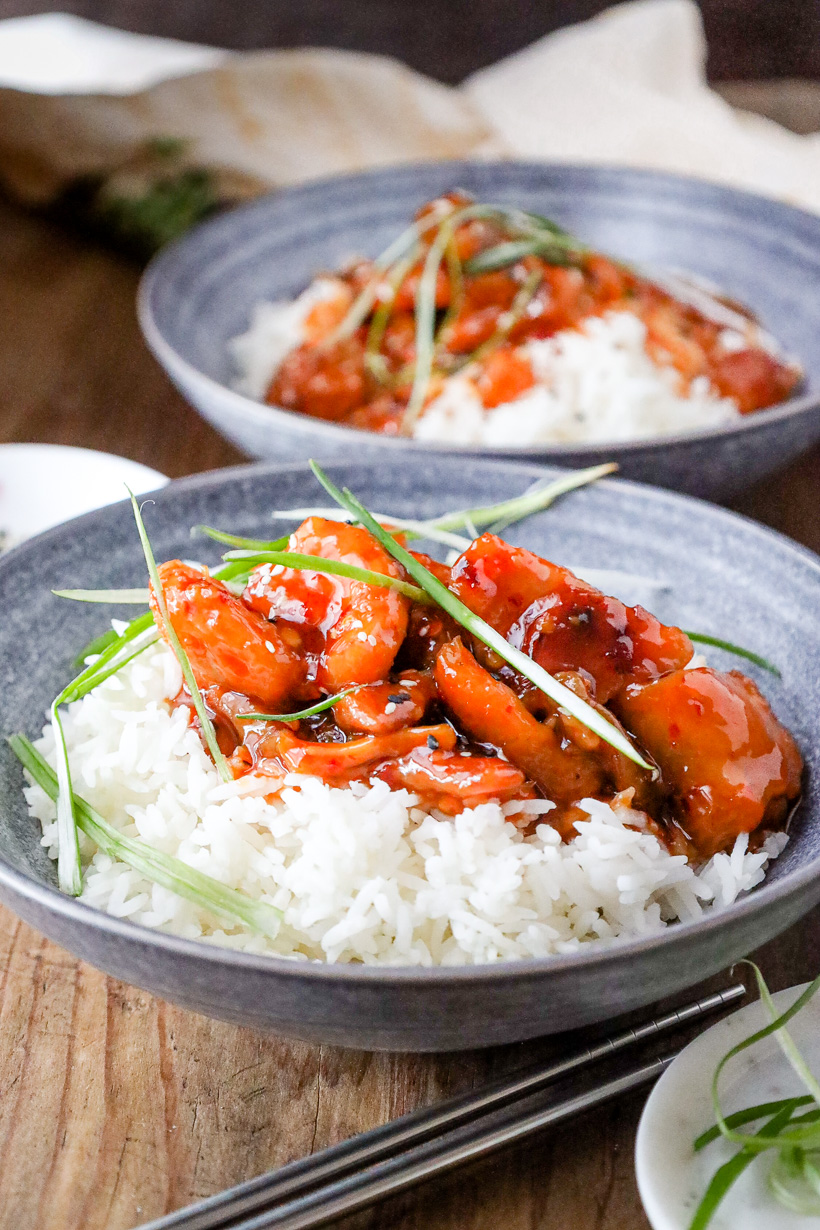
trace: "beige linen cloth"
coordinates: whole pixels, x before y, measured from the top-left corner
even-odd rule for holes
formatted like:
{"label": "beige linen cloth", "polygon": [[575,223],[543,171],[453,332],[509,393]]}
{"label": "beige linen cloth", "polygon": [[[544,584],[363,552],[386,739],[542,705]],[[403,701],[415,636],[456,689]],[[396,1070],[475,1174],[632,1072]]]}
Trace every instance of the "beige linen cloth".
{"label": "beige linen cloth", "polygon": [[328,174],[419,159],[503,157],[621,164],[672,170],[742,186],[820,211],[820,135],[797,136],[767,120],[735,110],[708,88],[704,75],[705,45],[698,9],[691,0],[633,0],[583,24],[566,28],[450,89],[385,57],[317,49],[241,54],[123,33],[60,14],[0,21],[0,176],[11,190],[32,203],[47,203],[80,175],[104,175],[126,166],[151,139],[182,138],[188,165],[209,168],[239,196]]}

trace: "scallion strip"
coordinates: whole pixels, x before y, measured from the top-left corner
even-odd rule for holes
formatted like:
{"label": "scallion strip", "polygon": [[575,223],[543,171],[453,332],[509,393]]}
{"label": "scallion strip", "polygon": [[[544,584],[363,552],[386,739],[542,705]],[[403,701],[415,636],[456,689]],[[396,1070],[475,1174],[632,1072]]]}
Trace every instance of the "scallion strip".
{"label": "scallion strip", "polygon": [[335,695],[326,698],[312,706],[296,712],[284,714],[263,714],[259,713],[237,714],[236,720],[241,721],[290,722],[303,720],[317,715],[333,707],[344,697],[357,690],[356,686],[344,690]]}
{"label": "scallion strip", "polygon": [[[469,540],[438,528],[435,522],[413,520],[376,512],[375,517],[384,527],[399,531],[409,539],[426,538],[458,550],[463,550],[470,544]],[[271,515],[273,519],[286,520],[297,520],[315,516],[345,522],[356,522],[356,517],[342,509],[315,506],[281,511],[274,511]]]}
{"label": "scallion strip", "polygon": [[[773,1019],[770,1023],[730,1049],[723,1057],[717,1066],[712,1080],[712,1097],[717,1126],[724,1137],[755,1152],[762,1152],[776,1145],[799,1144],[807,1140],[814,1140],[815,1133],[811,1127],[777,1135],[758,1134],[750,1137],[731,1128],[723,1114],[720,1106],[719,1091],[720,1078],[726,1065],[740,1053],[772,1034],[776,1034],[782,1046],[782,1032],[788,1023],[814,995],[820,987],[819,975],[801,994],[787,1010]],[[745,962],[751,965],[759,982],[762,977],[757,967],[751,962]]]}
{"label": "scallion strip", "polygon": [[581,256],[583,249],[573,241],[565,242],[554,234],[534,235],[530,238],[502,242],[477,254],[465,263],[465,273],[470,276],[497,271],[515,264],[529,256],[539,257],[553,265],[567,265],[573,257]]}
{"label": "scallion strip", "polygon": [[117,604],[146,605],[151,597],[147,588],[134,588],[132,589],[87,589],[53,590],[54,595],[61,598],[88,603]]}
{"label": "scallion strip", "polygon": [[368,316],[378,296],[379,288],[385,274],[389,272],[397,260],[403,257],[422,235],[435,228],[440,227],[443,218],[432,215],[422,220],[415,222],[398,236],[373,262],[374,274],[357,297],[341,322],[326,340],[326,344],[331,344],[336,341],[352,335]]}
{"label": "scallion strip", "polygon": [[284,549],[287,545],[289,536],[284,536],[274,540],[266,540],[244,537],[216,529],[207,525],[199,524],[191,528],[191,535],[202,534],[218,542],[231,547],[259,551]]}
{"label": "scallion strip", "polygon": [[432,520],[429,524],[435,528],[449,530],[461,528],[470,520],[479,528],[490,526],[494,533],[537,512],[543,511],[562,495],[570,491],[598,480],[618,470],[618,463],[606,463],[576,471],[572,471],[545,486],[530,490],[521,495],[492,505],[446,514]]}
{"label": "scallion strip", "polygon": [[[112,629],[88,644],[81,653],[81,660],[96,654],[96,660],[85,668],[64,690],[61,696],[66,697],[75,690],[78,685],[97,674],[120,654],[125,647],[148,630],[154,627],[154,621],[152,613],[148,611],[131,621],[120,635]],[[77,698],[72,695],[71,699]]]}
{"label": "scallion strip", "polygon": [[[730,1159],[717,1169],[710,1182],[704,1195],[697,1208],[687,1230],[705,1230],[721,1202],[735,1182],[754,1159],[756,1155],[752,1150],[743,1147]],[[758,1136],[776,1134],[788,1125],[792,1112],[787,1105],[776,1114],[760,1129]]]}
{"label": "scallion strip", "polygon": [[74,665],[79,666],[83,665],[87,657],[100,654],[116,641],[119,639],[119,634],[112,628],[92,639],[77,655],[74,660]]}
{"label": "scallion strip", "polygon": [[759,666],[779,678],[782,676],[778,667],[757,653],[716,637],[702,633],[689,630],[683,630],[692,642],[706,645],[718,648],[736,656],[741,657]]}
{"label": "scallion strip", "polygon": [[228,782],[233,780],[229,766],[218,744],[216,733],[206,708],[187,655],[172,624],[165,598],[163,586],[137,500],[131,491],[127,488],[130,497],[156,603],[167,640],[179,664],[201,726],[204,739],[221,779]]}
{"label": "scallion strip", "polygon": [[[104,853],[131,866],[147,879],[234,924],[239,923],[258,933],[274,939],[280,929],[281,913],[273,906],[250,897],[189,866],[178,858],[161,853],[143,841],[125,836],[112,826],[80,796],[71,795],[80,828]],[[56,800],[60,789],[57,775],[24,735],[14,735],[9,738],[10,747],[31,777],[52,800]]]}
{"label": "scallion strip", "polygon": [[[726,1123],[732,1128],[740,1127],[763,1118],[773,1116],[788,1107],[792,1112],[815,1101],[809,1094],[796,1097],[758,1104],[726,1116]],[[693,1145],[694,1152],[698,1152],[721,1136],[720,1128],[716,1124],[697,1137]]]}
{"label": "scallion strip", "polygon": [[[754,972],[762,1003],[770,1015],[769,1024],[731,1048],[717,1065],[712,1082],[712,1096],[716,1125],[695,1140],[695,1151],[702,1149],[720,1135],[740,1146],[738,1153],[717,1170],[693,1216],[688,1230],[705,1230],[720,1203],[735,1180],[757,1155],[774,1149],[777,1155],[769,1174],[769,1185],[776,1198],[786,1207],[800,1213],[817,1213],[820,1209],[820,1170],[817,1163],[820,1158],[820,1083],[816,1080],[785,1027],[820,988],[820,977],[816,978],[784,1013],[778,1013],[762,973],[754,963],[746,961]],[[722,1113],[719,1096],[719,1081],[724,1068],[732,1058],[772,1034],[810,1095],[761,1104],[726,1116]],[[752,1135],[736,1130],[746,1123],[769,1116],[768,1121]],[[795,1110],[812,1103],[813,1109],[795,1118]]]}
{"label": "scallion strip", "polygon": [[654,772],[652,766],[645,761],[621,731],[569,689],[556,680],[533,660],[507,642],[504,637],[462,603],[459,599],[376,522],[363,505],[347,489],[340,491],[316,462],[310,461],[311,469],[330,496],[342,506],[355,513],[360,521],[431,597],[461,625],[497,653],[555,702],[605,741],[647,771]]}
{"label": "scallion strip", "polygon": [[82,871],[79,846],[79,840],[67,745],[59,713],[59,698],[51,705],[51,720],[55,743],[55,752],[57,760],[57,774],[55,778],[55,798],[57,809],[58,856],[58,883],[61,890],[68,895],[77,896],[82,890]]}
{"label": "scallion strip", "polygon": [[234,551],[226,553],[224,559],[232,561],[243,562],[253,568],[267,563],[283,567],[341,576],[359,582],[396,591],[414,601],[427,603],[428,598],[424,590],[412,584],[390,576],[348,564],[344,561],[292,552],[262,552],[258,553]]}
{"label": "scallion strip", "polygon": [[385,357],[381,354],[381,345],[400,286],[410,271],[417,258],[417,252],[415,248],[408,256],[397,262],[390,271],[388,282],[388,294],[382,298],[372,316],[367,336],[364,357],[365,366],[379,383],[386,385],[393,383]]}
{"label": "scallion strip", "polygon": [[458,226],[470,220],[496,216],[507,212],[495,205],[470,205],[456,211],[444,218],[428,251],[416,293],[415,313],[416,321],[415,367],[412,388],[402,421],[402,434],[409,435],[423,410],[433,366],[435,351],[436,293],[439,269],[446,250]]}

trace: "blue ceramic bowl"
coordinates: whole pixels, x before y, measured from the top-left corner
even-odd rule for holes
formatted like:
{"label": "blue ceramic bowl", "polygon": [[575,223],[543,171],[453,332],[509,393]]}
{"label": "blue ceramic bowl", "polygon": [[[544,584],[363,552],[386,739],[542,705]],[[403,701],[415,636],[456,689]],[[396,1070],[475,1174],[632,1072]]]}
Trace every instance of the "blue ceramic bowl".
{"label": "blue ceramic bowl", "polygon": [[[446,162],[411,166],[321,181],[281,192],[212,220],[162,252],[146,271],[139,295],[139,316],[148,344],[179,389],[209,422],[251,456],[278,460],[374,458],[391,465],[407,454],[497,456],[512,460],[582,466],[615,459],[625,476],[704,496],[727,494],[754,482],[808,448],[820,435],[820,218],[777,202],[697,180],[646,171],[542,164]],[[379,436],[254,402],[230,388],[235,375],[227,350],[227,340],[247,330],[252,305],[261,300],[290,299],[306,287],[317,272],[336,268],[353,254],[375,255],[403,228],[420,204],[458,185],[479,198],[519,206],[549,215],[595,247],[652,269],[679,268],[708,278],[757,313],[766,327],[806,368],[806,383],[790,401],[727,426],[642,441],[505,448],[429,444]]]}
{"label": "blue ceramic bowl", "polygon": [[[772,658],[783,670],[780,681],[750,665],[749,670],[798,739],[807,763],[804,798],[791,826],[791,841],[762,886],[729,908],[643,939],[585,948],[571,955],[481,966],[422,969],[303,963],[234,952],[150,930],[62,895],[23,800],[21,769],[0,737],[0,896],[18,914],[73,952],[115,976],[205,1014],[319,1042],[380,1049],[441,1050],[505,1043],[611,1018],[692,986],[773,937],[820,900],[820,735],[816,716],[820,708],[820,561],[813,555],[749,521],[690,499],[615,479],[580,491],[510,532],[511,539],[552,558],[590,567],[621,568],[668,585],[652,604],[661,618],[737,641]],[[129,505],[115,505],[46,533],[0,558],[0,684],[3,696],[0,736],[20,730],[39,734],[48,704],[70,676],[76,651],[104,627],[108,611],[55,599],[51,588],[144,585],[145,568]],[[190,526],[203,522],[256,536],[270,530],[269,510],[303,505],[318,492],[306,466],[255,466],[184,479],[159,491],[145,515],[158,559],[191,554]],[[544,471],[490,461],[453,466],[446,458],[409,456],[393,475],[382,464],[338,466],[330,472],[374,507],[405,516],[427,516],[517,495]],[[709,656],[717,667],[736,666],[738,661],[716,651]]]}

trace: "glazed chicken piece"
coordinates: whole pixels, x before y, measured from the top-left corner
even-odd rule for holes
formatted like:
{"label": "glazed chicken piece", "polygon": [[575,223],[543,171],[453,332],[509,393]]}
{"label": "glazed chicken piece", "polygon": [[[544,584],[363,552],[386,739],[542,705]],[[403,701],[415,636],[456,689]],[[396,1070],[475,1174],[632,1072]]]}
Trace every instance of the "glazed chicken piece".
{"label": "glazed chicken piece", "polygon": [[708,668],[674,672],[648,684],[630,686],[621,695],[616,706],[626,726],[657,760],[668,788],[673,792],[674,815],[704,860],[719,850],[730,848],[738,834],[762,827],[780,827],[800,792],[802,760],[792,735],[783,727],[754,683],[738,672],[720,673]]}
{"label": "glazed chicken piece", "polygon": [[[177,560],[160,565],[159,574],[171,623],[189,659],[197,684],[204,690],[216,685],[222,689],[254,696],[266,707],[276,707],[299,692],[306,674],[306,667],[295,650],[261,615],[250,609],[221,582]],[[163,638],[168,639],[152,588],[151,606]]]}
{"label": "glazed chicken piece", "polygon": [[[409,600],[394,590],[330,574],[264,565],[253,572],[243,595],[244,602],[270,620],[290,628],[299,635],[318,685],[333,693],[352,685],[374,683],[386,679],[407,630]],[[309,517],[290,538],[290,551],[335,560],[395,578],[402,577],[399,566],[365,529],[317,517]]]}
{"label": "glazed chicken piece", "polygon": [[476,539],[456,561],[451,570],[450,588],[467,606],[550,673],[567,670],[581,672],[594,686],[594,698],[604,705],[629,682],[648,682],[685,665],[693,657],[690,639],[678,628],[664,626],[640,606],[630,608],[577,578],[571,572],[488,533]]}
{"label": "glazed chicken piece", "polygon": [[[458,726],[480,743],[495,746],[553,801],[559,804],[559,811],[589,796],[607,796],[631,789],[635,806],[655,809],[660,797],[652,776],[567,714],[555,712],[546,721],[538,721],[512,689],[485,670],[464,646],[459,638],[441,648],[434,673],[441,697],[454,715]],[[613,715],[599,707],[608,720],[616,724]],[[550,823],[561,819],[557,814]]]}

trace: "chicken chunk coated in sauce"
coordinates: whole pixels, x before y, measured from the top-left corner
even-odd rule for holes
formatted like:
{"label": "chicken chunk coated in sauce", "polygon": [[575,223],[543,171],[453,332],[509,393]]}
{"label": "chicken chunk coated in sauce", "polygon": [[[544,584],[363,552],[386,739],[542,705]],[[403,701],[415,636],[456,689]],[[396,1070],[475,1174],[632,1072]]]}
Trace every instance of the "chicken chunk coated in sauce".
{"label": "chicken chunk coated in sauce", "polygon": [[[263,566],[252,574],[241,597],[206,573],[173,560],[160,569],[169,618],[186,652],[236,775],[253,770],[270,775],[273,791],[288,773],[306,773],[336,785],[379,778],[447,814],[494,799],[515,817],[515,801],[542,797],[556,805],[543,819],[571,838],[584,798],[630,800],[638,826],[650,824],[658,835],[698,860],[731,847],[737,835],[781,827],[800,791],[802,763],[797,746],[754,683],[738,673],[688,667],[693,650],[686,633],[603,594],[567,570],[488,533],[477,538],[450,567],[418,555],[468,608],[626,735],[651,767],[643,768],[545,695],[432,601],[416,602],[387,586],[322,572],[320,560],[342,561],[395,580],[408,579],[391,555],[363,528],[312,516],[291,537],[290,550],[317,558],[317,570]],[[300,710],[321,697],[331,702],[317,714],[300,716]]]}

